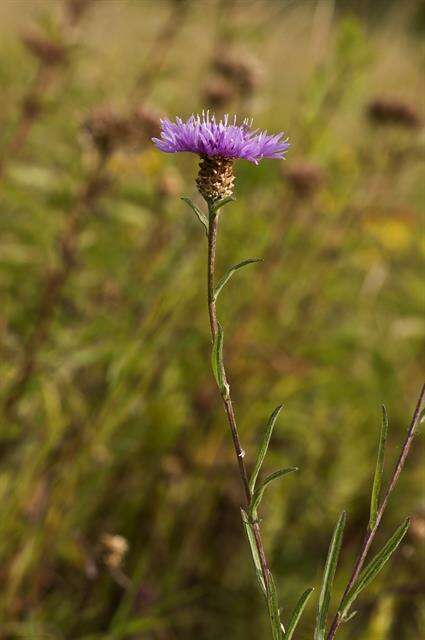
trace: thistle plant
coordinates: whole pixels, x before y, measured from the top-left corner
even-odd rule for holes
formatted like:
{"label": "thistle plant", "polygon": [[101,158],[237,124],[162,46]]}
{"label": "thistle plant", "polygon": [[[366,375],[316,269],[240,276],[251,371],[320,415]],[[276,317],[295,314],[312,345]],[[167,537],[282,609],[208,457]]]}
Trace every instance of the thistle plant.
{"label": "thistle plant", "polygon": [[[217,282],[216,273],[216,258],[219,221],[223,208],[234,200],[234,160],[242,159],[257,164],[263,159],[283,159],[289,146],[282,132],[271,136],[265,131],[253,130],[251,121],[245,120],[240,124],[226,116],[219,121],[208,113],[190,117],[186,122],[177,117],[175,122],[161,120],[161,138],[152,138],[157,148],[165,153],[190,152],[200,156],[199,172],[196,181],[197,187],[206,204],[206,213],[189,198],[183,198],[196,215],[207,236],[207,297],[212,346],[211,363],[214,376],[223,404],[231,434],[243,493],[242,520],[250,548],[259,587],[264,597],[270,622],[273,640],[291,640],[313,590],[309,587],[300,597],[291,615],[283,622],[276,584],[269,566],[260,526],[259,509],[266,489],[273,481],[297,471],[297,467],[282,468],[261,479],[261,472],[276,423],[283,406],[279,405],[270,415],[256,459],[249,473],[240,436],[223,355],[224,332],[218,318],[217,299],[236,271],[259,260],[249,258],[233,266]],[[384,547],[365,568],[364,564],[392,492],[406,461],[420,417],[425,391],[425,384],[421,391],[407,437],[382,502],[380,498],[388,424],[385,408],[372,493],[370,519],[365,539],[353,571],[327,635],[328,616],[333,584],[342,543],[346,514],[342,513],[333,534],[325,566],[314,631],[314,640],[333,640],[341,625],[353,617],[351,606],[363,589],[375,578],[397,548],[408,530],[409,520],[403,522]]]}

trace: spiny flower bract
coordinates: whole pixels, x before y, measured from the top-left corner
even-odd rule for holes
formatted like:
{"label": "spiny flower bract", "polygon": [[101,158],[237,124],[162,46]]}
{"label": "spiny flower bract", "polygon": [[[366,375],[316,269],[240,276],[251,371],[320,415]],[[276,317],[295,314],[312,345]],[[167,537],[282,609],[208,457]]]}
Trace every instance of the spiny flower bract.
{"label": "spiny flower bract", "polygon": [[209,157],[218,157],[233,159],[244,159],[257,164],[262,158],[282,159],[289,145],[287,139],[283,139],[283,132],[271,136],[265,131],[251,129],[252,123],[246,118],[241,125],[237,124],[236,115],[230,122],[228,115],[224,116],[223,120],[217,121],[214,115],[210,116],[208,112],[201,115],[193,115],[185,122],[177,116],[175,122],[165,119],[161,120],[161,137],[152,139],[159,150],[169,153],[184,152],[190,152]]}

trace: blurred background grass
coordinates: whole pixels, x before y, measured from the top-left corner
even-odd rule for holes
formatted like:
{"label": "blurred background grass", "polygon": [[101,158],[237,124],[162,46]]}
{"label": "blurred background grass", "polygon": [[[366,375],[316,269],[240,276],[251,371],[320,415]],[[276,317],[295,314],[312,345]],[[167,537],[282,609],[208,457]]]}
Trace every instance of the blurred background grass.
{"label": "blurred background grass", "polygon": [[[222,215],[220,269],[250,256],[266,260],[238,275],[223,294],[220,309],[226,334],[226,356],[248,461],[269,413],[281,400],[286,404],[268,458],[269,469],[296,464],[301,473],[271,490],[263,508],[265,537],[284,605],[291,608],[303,588],[318,585],[332,529],[341,508],[348,508],[349,520],[336,591],[341,593],[366,523],[382,401],[390,413],[389,465],[396,456],[418,392],[424,336],[422,262],[425,247],[421,225],[424,197],[422,129],[425,7],[422,1],[317,1],[125,0],[1,0],[0,11],[1,176],[0,181],[1,392],[4,406],[22,369],[49,275],[64,262],[58,240],[76,206],[83,221],[75,235],[76,260],[53,305],[20,397],[2,417],[0,437],[0,638],[203,640],[268,638],[268,631],[240,523],[240,493],[229,436],[211,376],[205,293],[205,238],[178,196],[194,196],[195,157],[160,155],[148,141],[160,113],[186,116],[205,107],[253,116],[258,127],[286,131],[292,144],[286,163],[237,164],[237,202]],[[424,623],[423,541],[425,530],[419,439],[387,514],[379,543],[410,513],[414,523],[401,550],[359,604],[357,617],[341,631],[341,639],[402,640],[419,639]],[[81,195],[99,165],[92,126],[105,126],[104,111],[137,125],[130,147],[115,135],[101,173],[102,185],[90,199]],[[311,638],[314,607],[310,605],[297,637]],[[57,52],[47,63],[46,42],[66,49],[65,62]]]}

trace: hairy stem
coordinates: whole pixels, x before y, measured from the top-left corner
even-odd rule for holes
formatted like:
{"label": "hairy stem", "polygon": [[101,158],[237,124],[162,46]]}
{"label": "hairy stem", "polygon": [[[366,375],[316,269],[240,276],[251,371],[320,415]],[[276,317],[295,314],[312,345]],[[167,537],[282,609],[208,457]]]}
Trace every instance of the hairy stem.
{"label": "hairy stem", "polygon": [[[249,485],[249,481],[244,459],[245,454],[241,444],[234,410],[229,387],[226,376],[224,365],[222,365],[222,374],[224,382],[223,391],[220,392],[231,433],[235,452],[237,458],[239,473],[244,493],[245,503],[245,507],[248,508],[252,497]],[[216,306],[214,291],[216,256],[218,221],[219,214],[209,206],[208,258],[208,304],[212,341],[215,341],[218,331],[218,324]],[[269,570],[264,548],[262,541],[259,523],[255,522],[253,525],[253,531],[260,560],[263,578],[267,592],[269,589]]]}
{"label": "hairy stem", "polygon": [[[390,497],[395,487],[399,477],[403,469],[412,444],[415,433],[420,420],[421,410],[425,395],[425,385],[423,383],[411,422],[399,457],[392,474],[390,482],[377,514],[376,523],[372,529],[368,528],[361,548],[355,563],[353,571],[343,594],[340,605],[358,578],[366,560],[369,551],[378,529],[388,503]],[[337,612],[326,640],[333,640],[343,620]]]}

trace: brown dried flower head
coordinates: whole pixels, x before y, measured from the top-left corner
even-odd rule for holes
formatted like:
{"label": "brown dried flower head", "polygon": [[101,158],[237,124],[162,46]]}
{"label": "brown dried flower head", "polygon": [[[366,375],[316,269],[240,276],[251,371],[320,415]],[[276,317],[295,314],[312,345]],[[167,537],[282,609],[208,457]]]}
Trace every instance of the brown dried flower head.
{"label": "brown dried flower head", "polygon": [[313,163],[304,161],[300,161],[293,164],[283,173],[284,177],[291,187],[297,196],[302,198],[310,196],[320,188],[324,181],[324,174],[322,169],[317,165]]}
{"label": "brown dried flower head", "polygon": [[399,99],[388,99],[385,98],[372,101],[367,108],[367,114],[369,118],[374,124],[381,125],[393,125],[413,129],[419,128],[421,124],[421,120],[415,105]]}
{"label": "brown dried flower head", "polygon": [[76,24],[96,0],[67,0],[66,6],[71,24]]}
{"label": "brown dried flower head", "polygon": [[39,97],[29,95],[25,97],[22,106],[23,111],[26,117],[30,120],[36,118],[42,109],[42,105]]}
{"label": "brown dried flower head", "polygon": [[135,110],[132,119],[132,124],[134,140],[135,144],[150,142],[151,139],[160,135],[161,126],[160,121],[164,114],[158,109],[141,103]]}
{"label": "brown dried flower head", "polygon": [[31,53],[33,55],[47,66],[57,66],[65,64],[68,62],[69,52],[65,45],[56,41],[52,41],[42,34],[34,31],[25,33],[22,37],[22,42]]}
{"label": "brown dried flower head", "polygon": [[84,124],[84,129],[89,135],[93,143],[102,155],[109,155],[116,147],[127,144],[132,135],[132,122],[109,106],[104,106],[93,110],[87,119]]}
{"label": "brown dried flower head", "polygon": [[214,109],[221,109],[226,107],[235,97],[235,90],[233,85],[225,78],[218,76],[212,76],[207,82],[204,91],[204,102],[210,107]]}
{"label": "brown dried flower head", "polygon": [[219,52],[215,57],[213,61],[213,66],[217,72],[227,79],[234,83],[242,95],[251,95],[261,83],[261,74],[258,62],[246,53],[225,50]]}

